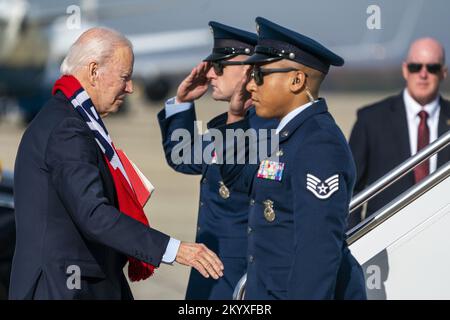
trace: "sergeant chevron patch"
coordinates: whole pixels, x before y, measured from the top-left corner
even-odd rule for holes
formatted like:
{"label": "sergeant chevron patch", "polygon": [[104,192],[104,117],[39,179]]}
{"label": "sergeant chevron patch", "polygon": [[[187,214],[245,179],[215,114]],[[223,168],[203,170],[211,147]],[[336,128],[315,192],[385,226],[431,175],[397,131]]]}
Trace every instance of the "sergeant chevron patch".
{"label": "sergeant chevron patch", "polygon": [[316,197],[323,200],[329,198],[333,194],[339,190],[339,175],[337,174],[330,177],[324,181],[320,181],[322,180],[311,174],[307,174],[307,189],[313,193]]}

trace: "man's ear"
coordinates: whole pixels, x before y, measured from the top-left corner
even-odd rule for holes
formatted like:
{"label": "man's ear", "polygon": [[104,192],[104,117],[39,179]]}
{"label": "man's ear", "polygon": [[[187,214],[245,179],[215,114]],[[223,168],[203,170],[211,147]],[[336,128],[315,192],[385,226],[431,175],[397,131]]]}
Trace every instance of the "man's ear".
{"label": "man's ear", "polygon": [[403,62],[402,65],[402,74],[405,81],[407,81],[408,77],[408,73],[407,62]]}
{"label": "man's ear", "polygon": [[290,86],[290,90],[294,93],[297,93],[301,91],[304,87],[306,83],[306,77],[305,73],[301,72],[296,72],[291,80]]}
{"label": "man's ear", "polygon": [[91,86],[95,86],[97,82],[98,78],[98,66],[97,62],[90,62],[88,66],[88,76],[89,82]]}
{"label": "man's ear", "polygon": [[445,80],[447,78],[448,72],[448,67],[445,65],[443,66],[442,77],[441,81]]}

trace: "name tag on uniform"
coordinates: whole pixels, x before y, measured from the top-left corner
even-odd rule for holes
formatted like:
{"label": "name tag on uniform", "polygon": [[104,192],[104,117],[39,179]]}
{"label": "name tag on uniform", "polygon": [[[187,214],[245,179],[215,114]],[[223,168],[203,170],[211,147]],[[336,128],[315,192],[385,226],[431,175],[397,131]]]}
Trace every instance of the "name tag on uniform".
{"label": "name tag on uniform", "polygon": [[260,164],[260,166],[257,175],[258,178],[280,181],[282,180],[282,176],[284,169],[285,163],[267,160],[263,160]]}

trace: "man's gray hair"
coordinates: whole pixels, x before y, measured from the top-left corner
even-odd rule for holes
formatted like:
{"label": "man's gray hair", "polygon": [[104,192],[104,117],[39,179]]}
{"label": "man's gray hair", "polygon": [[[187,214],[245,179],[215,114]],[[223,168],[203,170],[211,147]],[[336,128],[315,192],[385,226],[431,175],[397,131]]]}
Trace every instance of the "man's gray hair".
{"label": "man's gray hair", "polygon": [[132,44],[125,36],[114,30],[101,27],[95,27],[84,32],[75,42],[70,48],[60,67],[60,71],[62,75],[73,75],[80,68],[89,64],[90,62],[94,61],[101,65],[110,58],[118,47],[126,46],[132,49]]}

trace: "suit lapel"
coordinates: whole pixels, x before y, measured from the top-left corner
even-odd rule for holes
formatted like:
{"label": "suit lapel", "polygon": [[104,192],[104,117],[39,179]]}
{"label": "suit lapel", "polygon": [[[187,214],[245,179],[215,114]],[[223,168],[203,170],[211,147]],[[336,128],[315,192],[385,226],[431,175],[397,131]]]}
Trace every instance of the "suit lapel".
{"label": "suit lapel", "polygon": [[[441,97],[440,100],[440,108],[438,128],[438,138],[445,133],[450,129],[450,102],[446,100]],[[438,153],[438,167],[442,166],[445,163],[450,160],[450,146],[448,146]]]}
{"label": "suit lapel", "polygon": [[110,200],[111,204],[118,208],[118,202],[113,179],[106,163],[105,160],[103,153],[97,145],[97,157],[99,165],[99,169],[103,184],[105,193],[105,196]]}
{"label": "suit lapel", "polygon": [[406,159],[411,156],[411,152],[409,138],[409,133],[407,121],[407,117],[402,93],[393,101],[390,107],[391,111],[391,115],[387,118],[392,122],[390,127],[393,128],[393,138],[396,139],[396,144],[398,147],[398,151],[402,159]]}
{"label": "suit lapel", "polygon": [[[86,123],[86,128],[89,130],[92,141],[95,144],[97,152],[97,160],[99,164],[99,170],[104,188],[105,195],[111,203],[114,206],[118,207],[118,203],[113,179],[110,173],[104,158],[103,153],[98,145],[95,141],[95,137],[90,129]],[[65,101],[68,107],[72,114],[76,115],[79,119],[85,122],[81,115],[77,112],[70,102],[64,95],[60,90],[55,95],[56,98]]]}

